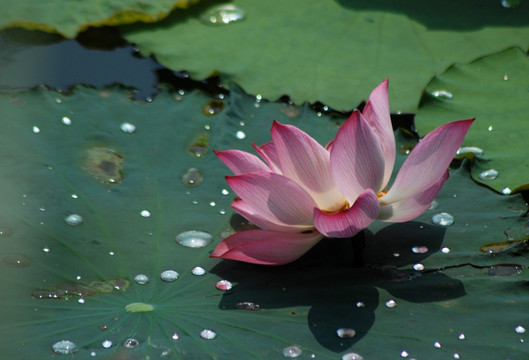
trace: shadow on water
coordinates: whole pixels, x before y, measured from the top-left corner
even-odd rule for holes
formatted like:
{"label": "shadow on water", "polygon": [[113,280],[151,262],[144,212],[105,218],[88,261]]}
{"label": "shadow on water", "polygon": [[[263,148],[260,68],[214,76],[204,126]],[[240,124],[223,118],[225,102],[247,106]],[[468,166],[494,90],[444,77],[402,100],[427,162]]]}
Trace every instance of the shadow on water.
{"label": "shadow on water", "polygon": [[[261,309],[271,309],[284,308],[293,317],[306,316],[309,329],[320,344],[331,351],[338,352],[346,350],[365,336],[375,322],[375,311],[379,304],[379,288],[383,288],[396,297],[414,303],[434,302],[457,298],[465,295],[464,284],[438,272],[422,273],[412,270],[399,270],[400,266],[410,268],[441,248],[445,229],[416,222],[390,225],[375,234],[365,230],[365,247],[353,244],[359,237],[351,239],[328,239],[321,242],[299,260],[291,264],[277,267],[260,266],[229,261],[220,262],[211,272],[223,278],[228,278],[238,284],[223,296],[218,307],[228,311],[237,309],[237,303],[252,302],[259,305]],[[352,338],[341,338],[336,334],[339,328],[352,328],[356,333]],[[361,252],[361,256],[354,255],[354,251]]]}

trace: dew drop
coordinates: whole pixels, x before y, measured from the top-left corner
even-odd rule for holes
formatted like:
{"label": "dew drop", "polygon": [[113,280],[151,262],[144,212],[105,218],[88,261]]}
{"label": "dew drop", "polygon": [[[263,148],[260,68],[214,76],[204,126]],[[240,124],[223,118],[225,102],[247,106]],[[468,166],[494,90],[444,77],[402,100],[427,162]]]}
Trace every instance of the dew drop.
{"label": "dew drop", "polygon": [[442,252],[446,254],[450,253],[451,251],[448,247],[444,247],[441,249],[441,253]]}
{"label": "dew drop", "polygon": [[515,327],[515,332],[519,334],[522,334],[526,332],[526,330],[523,326],[519,325]]}
{"label": "dew drop", "polygon": [[469,155],[472,155],[479,158],[479,157],[483,156],[484,152],[483,149],[476,147],[461,147],[457,150],[456,155],[457,157],[461,157]]}
{"label": "dew drop", "polygon": [[40,133],[40,128],[36,127],[38,126],[33,126],[32,131],[34,131],[32,132],[36,134]]}
{"label": "dew drop", "polygon": [[493,127],[491,126],[489,126],[488,129],[489,132],[493,131]]}
{"label": "dew drop", "polygon": [[225,105],[222,101],[216,100],[210,100],[203,108],[203,114],[207,116],[214,116],[218,114],[224,109]]}
{"label": "dew drop", "polygon": [[216,203],[213,201],[212,201],[208,204],[212,207],[216,206]]}
{"label": "dew drop", "polygon": [[137,283],[143,285],[148,283],[149,281],[149,277],[146,275],[143,274],[139,274],[135,276],[134,279],[136,282]]}
{"label": "dew drop", "polygon": [[260,310],[260,305],[252,302],[240,302],[235,305],[235,306],[237,309],[255,311]]}
{"label": "dew drop", "polygon": [[458,336],[458,339],[461,340],[465,340],[466,338],[464,333],[460,333]]}
{"label": "dew drop", "polygon": [[200,337],[207,340],[211,340],[216,338],[217,336],[217,332],[211,329],[205,329],[200,332]]}
{"label": "dew drop", "polygon": [[203,268],[199,266],[195,266],[191,271],[192,274],[196,276],[201,276],[205,274],[206,272],[207,271]]}
{"label": "dew drop", "polygon": [[458,359],[460,359],[460,355],[458,353],[454,353],[453,356],[453,358],[457,360]]}
{"label": "dew drop", "polygon": [[501,5],[505,8],[515,8],[519,6],[520,4],[520,0],[502,0],[501,3]]}
{"label": "dew drop", "polygon": [[364,360],[364,359],[360,354],[356,353],[347,353],[342,356],[342,360]]}
{"label": "dew drop", "polygon": [[151,304],[143,303],[130,303],[125,306],[125,311],[134,313],[139,312],[149,312],[154,310],[154,308]]}
{"label": "dew drop", "polygon": [[80,215],[76,214],[69,214],[65,219],[65,221],[68,225],[75,226],[79,225],[83,223],[83,219]]}
{"label": "dew drop", "polygon": [[424,270],[424,265],[419,263],[413,265],[413,269],[417,271],[421,271]]}
{"label": "dew drop", "polygon": [[365,303],[363,302],[357,302],[356,305],[357,308],[361,308],[365,307]]}
{"label": "dew drop", "polygon": [[190,168],[183,174],[182,179],[182,181],[186,186],[190,187],[194,187],[199,186],[202,182],[204,177],[202,173],[202,172],[195,168]]}
{"label": "dew drop", "polygon": [[511,193],[511,189],[507,187],[506,187],[502,189],[502,193],[506,195],[509,195]]}
{"label": "dew drop", "polygon": [[338,328],[336,332],[339,338],[352,338],[356,335],[356,331],[354,329],[350,328]]}
{"label": "dew drop", "polygon": [[413,149],[415,147],[412,145],[402,145],[400,148],[400,154],[405,155],[409,155]]}
{"label": "dew drop", "polygon": [[299,357],[302,353],[302,349],[299,347],[295,345],[291,346],[289,346],[284,348],[282,351],[283,356],[287,358],[295,358]]}
{"label": "dew drop", "polygon": [[449,226],[453,224],[454,222],[454,217],[448,213],[444,212],[442,212],[432,216],[432,222],[437,225],[445,226]]}
{"label": "dew drop", "polygon": [[207,11],[200,16],[200,20],[205,24],[218,26],[219,25],[225,25],[241,21],[245,19],[246,15],[244,11],[238,7],[234,5],[230,4],[224,4],[209,8]]}
{"label": "dew drop", "polygon": [[79,196],[76,194],[71,194],[71,196],[73,199],[77,199]]}
{"label": "dew drop", "polygon": [[141,216],[145,218],[150,217],[151,215],[150,211],[146,210],[142,210],[140,213]]}
{"label": "dew drop", "polygon": [[192,143],[188,148],[188,152],[193,156],[197,158],[201,158],[205,156],[207,152],[209,145],[209,134],[205,133],[204,133],[196,137]]}
{"label": "dew drop", "polygon": [[233,286],[231,282],[227,280],[220,280],[216,283],[215,287],[219,290],[224,291],[231,290]]}
{"label": "dew drop", "polygon": [[391,299],[387,301],[385,305],[389,308],[393,308],[397,306],[397,303],[392,299]]}
{"label": "dew drop", "polygon": [[246,134],[242,131],[237,131],[235,135],[238,138],[236,139],[241,139],[241,140],[246,138]]}
{"label": "dew drop", "polygon": [[488,169],[490,170],[486,170],[478,174],[478,177],[483,180],[493,180],[497,178],[498,177],[498,173],[497,171],[493,169]]}
{"label": "dew drop", "polygon": [[47,247],[43,247],[45,248],[42,248],[42,251],[46,253],[49,253],[50,251],[51,250]]}
{"label": "dew drop", "polygon": [[230,192],[226,189],[222,189],[221,193],[223,194],[221,195],[229,195]]}
{"label": "dew drop", "polygon": [[428,209],[431,210],[435,209],[439,207],[439,204],[435,199],[430,205]]}
{"label": "dew drop", "polygon": [[2,262],[8,266],[10,267],[17,268],[22,268],[27,267],[31,264],[31,260],[28,258],[22,255],[14,254],[7,254],[3,256],[2,257]]}
{"label": "dew drop", "polygon": [[131,124],[127,122],[125,122],[120,125],[120,129],[125,133],[133,133],[137,130],[136,129],[135,125]]}
{"label": "dew drop", "polygon": [[102,347],[106,349],[111,348],[113,344],[112,341],[107,339],[102,342]]}
{"label": "dew drop", "polygon": [[36,299],[67,299],[66,293],[64,291],[60,290],[53,291],[45,289],[36,289],[38,290],[34,290],[31,294],[32,297]]}
{"label": "dew drop", "polygon": [[172,282],[178,279],[179,275],[179,273],[173,270],[165,270],[160,274],[160,278],[164,281],[168,282]]}
{"label": "dew drop", "polygon": [[409,355],[407,351],[406,350],[402,350],[400,354],[401,357],[403,358],[407,358]]}
{"label": "dew drop", "polygon": [[59,354],[66,355],[71,354],[77,351],[78,349],[76,344],[69,340],[62,340],[53,344],[52,348],[54,352]]}
{"label": "dew drop", "polygon": [[437,348],[441,348],[441,346],[440,342],[434,342],[434,347]]}
{"label": "dew drop", "polygon": [[430,250],[425,246],[415,246],[411,249],[413,253],[423,254],[428,252]]}
{"label": "dew drop", "polygon": [[179,335],[177,333],[173,333],[171,337],[173,340],[177,340],[179,339]]}
{"label": "dew drop", "polygon": [[210,244],[213,238],[209,233],[201,231],[193,230],[183,232],[176,236],[176,242],[183,246],[193,248],[199,248],[204,247]]}
{"label": "dew drop", "polygon": [[438,99],[443,100],[452,100],[453,98],[453,94],[446,90],[437,90],[431,92],[431,95]]}
{"label": "dew drop", "polygon": [[131,349],[131,348],[135,348],[139,346],[140,344],[138,340],[133,338],[128,338],[124,341],[123,346],[123,347]]}

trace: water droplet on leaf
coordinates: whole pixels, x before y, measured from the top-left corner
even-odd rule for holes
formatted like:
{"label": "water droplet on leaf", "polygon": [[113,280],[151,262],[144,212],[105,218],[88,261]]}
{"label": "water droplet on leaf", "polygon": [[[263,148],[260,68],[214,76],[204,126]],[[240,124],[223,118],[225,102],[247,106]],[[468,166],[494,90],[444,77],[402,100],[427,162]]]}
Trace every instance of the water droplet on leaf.
{"label": "water droplet on leaf", "polygon": [[184,174],[182,177],[182,181],[186,186],[190,187],[194,187],[198,186],[202,183],[203,179],[203,175],[202,172],[195,168],[189,168]]}
{"label": "water droplet on leaf", "polygon": [[134,133],[136,129],[135,125],[131,124],[127,122],[125,122],[120,125],[120,129],[125,133]]}
{"label": "water droplet on leaf", "polygon": [[139,274],[135,276],[134,279],[137,283],[142,285],[148,283],[149,281],[149,277],[147,275],[141,274]]}
{"label": "water droplet on leaf", "polygon": [[338,337],[343,338],[352,338],[356,335],[356,331],[354,329],[350,328],[339,328],[341,329],[337,329],[336,334],[337,332]]}
{"label": "water droplet on leaf", "polygon": [[443,100],[452,100],[453,98],[453,94],[446,90],[437,90],[431,92],[431,95],[438,99]]}
{"label": "water droplet on leaf", "polygon": [[409,155],[414,148],[416,146],[410,145],[402,145],[400,148],[400,154],[405,155]]}
{"label": "water droplet on leaf", "polygon": [[199,266],[195,267],[191,270],[191,271],[193,275],[197,276],[201,276],[205,274],[206,272],[207,271],[203,268]]}
{"label": "water droplet on leaf", "polygon": [[364,359],[360,354],[354,353],[347,353],[342,356],[342,360],[364,360]]}
{"label": "water droplet on leaf", "polygon": [[215,285],[218,290],[224,291],[231,290],[233,286],[231,282],[227,280],[220,280]]}
{"label": "water droplet on leaf", "polygon": [[146,218],[151,216],[151,215],[150,211],[146,210],[142,210],[140,213],[141,216]]}
{"label": "water droplet on leaf", "polygon": [[59,354],[66,355],[71,354],[78,350],[77,345],[71,341],[69,340],[62,340],[53,344],[52,348],[54,352]]}
{"label": "water droplet on leaf", "polygon": [[238,309],[254,311],[260,310],[260,305],[252,302],[238,302],[235,307]]}
{"label": "water droplet on leaf", "polygon": [[425,246],[415,246],[411,249],[413,253],[422,254],[426,253],[430,250]]}
{"label": "water droplet on leaf", "polygon": [[437,225],[445,226],[449,226],[453,224],[454,222],[454,217],[448,213],[444,212],[442,212],[432,216],[432,222]]}
{"label": "water droplet on leaf", "polygon": [[464,333],[460,333],[458,336],[458,339],[461,340],[465,340],[466,338]]}
{"label": "water droplet on leaf", "polygon": [[295,345],[291,346],[289,346],[284,348],[282,351],[283,356],[287,358],[295,358],[299,357],[302,353],[302,349],[299,347]]}
{"label": "water droplet on leaf", "polygon": [[241,140],[246,138],[246,134],[242,131],[237,131],[235,135],[238,138],[236,139],[241,139]]}
{"label": "water droplet on leaf", "polygon": [[63,124],[68,126],[72,124],[72,123],[71,119],[65,116],[61,118],[61,120]]}
{"label": "water droplet on leaf", "polygon": [[136,313],[137,312],[149,312],[154,310],[154,308],[151,304],[143,303],[130,303],[125,306],[125,310],[128,312]]}
{"label": "water droplet on leaf", "polygon": [[511,189],[507,187],[506,187],[502,189],[502,193],[506,195],[509,195],[511,193]]}
{"label": "water droplet on leaf", "polygon": [[441,342],[434,342],[434,347],[439,348],[441,348],[442,347],[440,343]]}
{"label": "water droplet on leaf", "polygon": [[40,133],[40,128],[36,127],[38,126],[33,126],[32,131],[34,131],[32,132],[36,134]]}
{"label": "water droplet on leaf", "polygon": [[76,214],[70,214],[72,215],[68,215],[65,219],[65,221],[68,225],[75,226],[79,225],[83,223],[83,219],[80,215]]}
{"label": "water droplet on leaf", "polygon": [[424,265],[419,263],[413,265],[413,269],[417,271],[421,271],[424,270]]}
{"label": "water droplet on leaf", "polygon": [[392,299],[391,299],[387,301],[385,305],[389,308],[393,308],[397,306],[397,303]]}
{"label": "water droplet on leaf", "polygon": [[515,332],[519,334],[522,334],[526,332],[526,330],[523,326],[519,325],[515,327]]}
{"label": "water droplet on leaf", "polygon": [[216,338],[217,336],[217,332],[211,329],[205,329],[200,332],[200,337],[207,340],[211,340]]}
{"label": "water droplet on leaf", "polygon": [[488,169],[490,170],[486,170],[478,174],[478,177],[483,180],[493,180],[497,178],[498,177],[498,173],[497,171],[493,169]]}
{"label": "water droplet on leaf", "polygon": [[183,232],[176,236],[176,241],[181,245],[186,247],[195,248],[199,248],[204,247],[210,244],[213,238],[209,233],[201,231],[193,230]]}
{"label": "water droplet on leaf", "polygon": [[188,148],[188,152],[193,156],[197,158],[201,158],[205,156],[207,152],[209,145],[209,135],[205,133],[203,133],[196,138]]}
{"label": "water droplet on leaf", "polygon": [[476,147],[462,147],[458,149],[456,153],[456,157],[472,157],[474,156],[479,158],[479,157],[483,156],[484,152],[483,149]]}
{"label": "water droplet on leaf", "polygon": [[112,341],[107,339],[102,342],[102,347],[106,349],[111,348],[113,344]]}
{"label": "water droplet on leaf", "polygon": [[238,7],[234,5],[230,4],[225,4],[216,6],[210,8],[200,16],[200,20],[205,24],[212,25],[225,25],[241,21],[245,19],[246,15],[244,11]]}
{"label": "water droplet on leaf", "polygon": [[123,345],[125,348],[129,348],[129,349],[138,347],[140,345],[139,341],[133,338],[129,338],[124,341]]}
{"label": "water droplet on leaf", "polygon": [[164,281],[168,282],[172,282],[178,279],[179,275],[178,272],[177,272],[173,270],[165,270],[167,271],[163,271],[160,275],[160,278]]}
{"label": "water droplet on leaf", "polygon": [[515,8],[519,6],[520,4],[520,0],[502,0],[501,3],[504,8]]}
{"label": "water droplet on leaf", "polygon": [[401,357],[406,358],[409,356],[408,352],[406,350],[402,350],[400,354]]}

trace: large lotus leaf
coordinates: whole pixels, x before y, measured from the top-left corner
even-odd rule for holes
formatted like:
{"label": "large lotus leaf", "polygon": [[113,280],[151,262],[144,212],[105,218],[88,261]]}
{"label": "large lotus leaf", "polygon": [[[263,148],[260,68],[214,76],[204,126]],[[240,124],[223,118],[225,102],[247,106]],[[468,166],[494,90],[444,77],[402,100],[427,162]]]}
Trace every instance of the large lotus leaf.
{"label": "large lotus leaf", "polygon": [[274,99],[287,94],[297,103],[319,101],[338,109],[350,109],[365,100],[370,91],[387,76],[391,79],[390,92],[392,111],[415,112],[423,86],[432,76],[441,72],[455,62],[469,62],[482,55],[502,50],[509,46],[529,47],[528,7],[503,8],[500,1],[444,1],[426,5],[420,0],[398,2],[390,0],[364,1],[340,1],[328,0],[315,2],[274,0],[268,1],[234,0],[232,4],[246,13],[246,19],[223,26],[211,26],[200,18],[210,19],[210,3],[202,3],[186,12],[178,12],[156,24],[141,24],[123,27],[123,35],[130,41],[137,44],[144,55],[154,54],[160,62],[171,69],[189,71],[194,78],[204,78],[219,70],[224,84],[234,81],[251,93]]}
{"label": "large lotus leaf", "polygon": [[454,65],[444,73],[431,80],[422,99],[416,120],[419,133],[424,134],[448,119],[477,117],[464,142],[464,145],[483,149],[483,154],[475,157],[475,163],[472,168],[472,175],[475,180],[500,192],[517,191],[529,188],[529,159],[527,149],[527,141],[529,134],[527,115],[529,108],[529,60],[523,51],[513,48],[496,54],[484,57],[465,65]]}
{"label": "large lotus leaf", "polygon": [[[372,359],[408,356],[425,359],[445,359],[459,353],[462,358],[523,357],[529,353],[514,328],[525,324],[520,315],[528,306],[526,275],[498,276],[520,273],[514,262],[527,266],[523,250],[512,250],[493,256],[479,251],[483,244],[502,241],[504,229],[515,237],[528,231],[521,216],[524,206],[521,196],[503,197],[473,183],[465,166],[454,172],[437,200],[439,207],[424,214],[417,221],[394,225],[376,222],[361,238],[324,240],[299,261],[282,267],[266,267],[209,259],[209,252],[231,229],[248,227],[228,208],[233,196],[222,177],[229,172],[213,155],[210,149],[251,149],[251,142],[269,142],[271,119],[300,126],[325,143],[333,137],[340,119],[317,115],[309,108],[257,101],[234,87],[228,100],[213,100],[196,91],[182,96],[163,92],[150,103],[133,102],[122,88],[95,89],[78,86],[70,97],[44,88],[0,97],[2,140],[0,144],[0,206],[1,330],[0,351],[5,358],[35,359],[57,357],[51,346],[62,339],[75,342],[78,351],[64,358],[147,359],[276,359],[303,351],[299,358],[336,359],[351,351]],[[206,231],[213,235],[213,242],[201,248],[184,247],[175,241],[176,235],[189,230]],[[455,216],[455,223],[449,227],[431,225],[430,216],[443,210]],[[405,151],[416,142],[398,130],[398,165],[405,160]],[[181,274],[175,282],[162,281],[160,273],[171,268]],[[215,288],[220,278],[230,280],[234,286],[226,292]],[[208,341],[199,335],[205,329],[216,330],[217,337]],[[151,278],[145,285],[133,279],[140,273]],[[356,336],[341,338],[336,333],[338,328],[353,329],[344,333]],[[196,265],[207,270],[203,276],[191,274]],[[417,262],[426,266],[423,272],[410,269]],[[384,305],[393,298],[397,307]],[[497,263],[512,264],[492,268]],[[444,246],[452,252],[439,251]],[[464,332],[466,340],[457,339]]]}
{"label": "large lotus leaf", "polygon": [[137,21],[154,22],[166,17],[175,8],[186,8],[199,0],[164,0],[160,1],[126,0],[103,0],[86,2],[82,1],[63,1],[59,0],[53,1],[37,2],[29,0],[10,2],[3,0],[0,4],[2,15],[0,22],[0,28],[21,27],[31,30],[39,30],[57,33],[69,38],[75,37],[78,32],[85,30],[91,26],[102,26],[106,25],[113,26],[132,23]]}

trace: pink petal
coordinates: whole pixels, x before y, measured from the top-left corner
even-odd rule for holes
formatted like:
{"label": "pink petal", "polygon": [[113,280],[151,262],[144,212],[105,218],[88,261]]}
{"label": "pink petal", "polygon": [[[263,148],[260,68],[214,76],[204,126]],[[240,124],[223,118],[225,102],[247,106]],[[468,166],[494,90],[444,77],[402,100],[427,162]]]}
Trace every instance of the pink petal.
{"label": "pink petal", "polygon": [[273,217],[268,218],[265,214],[257,212],[240,198],[236,198],[232,204],[232,208],[245,218],[257,226],[264,230],[276,231],[289,232],[302,232],[309,229],[313,228],[313,225],[289,225],[284,223]]}
{"label": "pink petal", "polygon": [[[442,177],[432,186],[424,191],[397,202],[381,206],[380,213],[377,219],[380,220],[390,222],[403,222],[411,220],[422,214],[431,204],[440,191],[443,185],[448,178],[448,171],[446,170]],[[379,200],[383,201],[384,197]]]}
{"label": "pink petal", "polygon": [[360,231],[368,226],[376,219],[379,213],[379,206],[376,194],[371,189],[367,189],[359,195],[356,201],[350,209],[333,214],[327,214],[318,209],[314,209],[314,224],[317,230],[326,236],[341,238],[354,236]]}
{"label": "pink petal", "polygon": [[227,150],[225,151],[214,151],[221,161],[236,175],[253,172],[264,171],[270,171],[270,169],[256,156],[246,152],[238,150]]}
{"label": "pink petal", "polygon": [[282,174],[280,167],[279,158],[273,142],[269,142],[269,143],[259,146],[252,144],[254,148],[257,152],[265,161],[273,172],[280,174]]}
{"label": "pink petal", "polygon": [[282,172],[285,176],[300,184],[313,198],[321,209],[332,211],[342,208],[345,202],[345,200],[337,188],[331,175],[329,163],[329,152],[307,134],[294,126],[288,125],[283,125],[274,121],[271,132],[277,154],[278,154]]}
{"label": "pink petal", "polygon": [[249,230],[234,234],[223,240],[216,248],[210,256],[210,257],[236,260],[250,263],[268,265],[280,265],[292,262],[300,257],[324,237],[317,232],[303,233],[294,233],[259,230]]}
{"label": "pink petal", "polygon": [[281,175],[270,172],[256,172],[235,176],[230,176],[226,177],[229,185],[240,198],[252,209],[270,221],[290,225],[311,225],[313,208],[317,205],[306,191],[293,181]]}
{"label": "pink petal", "polygon": [[412,151],[404,163],[397,176],[394,183],[389,191],[381,200],[381,204],[388,204],[397,202],[422,192],[431,187],[442,177],[456,153],[474,119],[468,119],[449,123],[442,125],[425,136]]}
{"label": "pink petal", "polygon": [[396,147],[394,135],[390,115],[390,111],[388,95],[388,79],[386,79],[378,86],[373,90],[365,107],[362,114],[368,124],[376,134],[381,145],[385,161],[385,168],[382,186],[383,189],[387,184],[391,176],[395,161]]}
{"label": "pink petal", "polygon": [[368,188],[376,192],[380,192],[384,174],[384,166],[385,162],[381,147],[378,141],[378,137],[364,119],[357,109],[351,116],[341,127],[338,132],[332,145],[331,154],[331,168],[336,184],[349,203],[353,203],[361,192]]}

